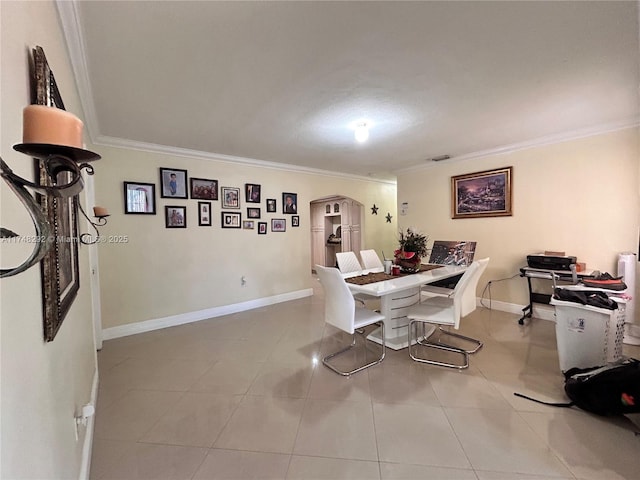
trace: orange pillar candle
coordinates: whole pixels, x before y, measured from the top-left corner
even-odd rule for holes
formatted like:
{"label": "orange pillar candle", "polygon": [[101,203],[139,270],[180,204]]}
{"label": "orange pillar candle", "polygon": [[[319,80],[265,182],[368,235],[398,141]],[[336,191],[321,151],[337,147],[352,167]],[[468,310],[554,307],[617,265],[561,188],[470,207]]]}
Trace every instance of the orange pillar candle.
{"label": "orange pillar candle", "polygon": [[23,109],[23,143],[48,144],[67,146],[78,148],[83,148],[83,123],[78,117],[71,113],[57,108],[39,105],[29,105]]}
{"label": "orange pillar candle", "polygon": [[94,206],[93,208],[94,216],[98,217],[109,216],[108,211],[106,208],[98,206]]}

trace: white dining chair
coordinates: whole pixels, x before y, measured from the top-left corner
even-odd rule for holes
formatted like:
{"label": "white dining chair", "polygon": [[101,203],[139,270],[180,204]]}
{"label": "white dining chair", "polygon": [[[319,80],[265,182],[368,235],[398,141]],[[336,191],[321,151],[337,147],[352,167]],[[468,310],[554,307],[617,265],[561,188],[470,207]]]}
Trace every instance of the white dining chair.
{"label": "white dining chair", "polygon": [[338,268],[343,276],[343,278],[347,278],[351,276],[355,276],[363,274],[363,269],[361,265],[356,256],[355,252],[351,251],[345,252],[336,252],[336,259]]}
{"label": "white dining chair", "polygon": [[[382,362],[385,356],[385,337],[384,316],[366,308],[357,307],[354,299],[340,272],[336,269],[316,265],[316,272],[325,292],[325,322],[352,335],[352,341],[349,346],[326,356],[322,360],[323,364],[334,372],[344,376],[348,376]],[[380,324],[382,328],[382,355],[377,359],[348,371],[341,370],[332,365],[329,360],[354,348],[356,343],[355,331],[373,324]]]}
{"label": "white dining chair", "polygon": [[364,269],[372,273],[384,272],[384,266],[382,262],[374,249],[370,249],[368,250],[361,250],[360,255],[363,265]]}
{"label": "white dining chair", "polygon": [[[449,297],[435,297],[431,299],[422,300],[417,304],[409,308],[407,315],[409,320],[408,331],[408,349],[411,359],[418,362],[458,369],[469,368],[469,354],[466,350],[438,342],[432,342],[426,337],[418,338],[417,331],[418,324],[429,324],[438,327],[447,326],[458,329],[462,315],[462,305],[465,292],[469,287],[472,279],[479,267],[479,263],[474,261],[466,270]],[[420,348],[441,350],[461,355],[463,363],[451,363],[417,357],[413,354],[413,348]]]}
{"label": "white dining chair", "polygon": [[[476,310],[477,304],[476,294],[477,292],[477,286],[481,277],[488,265],[490,258],[488,257],[477,261],[478,267],[473,275],[465,292],[462,298],[461,309],[461,317],[465,317]],[[422,288],[422,293],[426,294],[426,298],[424,301],[434,305],[446,303],[446,300],[438,300],[438,298],[447,297],[453,295],[453,289],[447,289],[439,287],[431,288],[427,285]],[[476,347],[465,351],[470,354],[475,353],[482,348],[483,344],[480,340],[447,330],[440,326],[439,329],[441,334],[452,336],[471,343]]]}

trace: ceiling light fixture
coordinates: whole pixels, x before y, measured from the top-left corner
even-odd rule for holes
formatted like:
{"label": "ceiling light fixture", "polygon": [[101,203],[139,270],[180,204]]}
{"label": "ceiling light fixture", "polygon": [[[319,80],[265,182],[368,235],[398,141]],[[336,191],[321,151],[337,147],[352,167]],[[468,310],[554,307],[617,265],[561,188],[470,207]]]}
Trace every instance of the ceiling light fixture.
{"label": "ceiling light fixture", "polygon": [[364,143],[369,137],[369,132],[366,122],[361,122],[363,123],[358,123],[355,128],[355,139],[360,143]]}

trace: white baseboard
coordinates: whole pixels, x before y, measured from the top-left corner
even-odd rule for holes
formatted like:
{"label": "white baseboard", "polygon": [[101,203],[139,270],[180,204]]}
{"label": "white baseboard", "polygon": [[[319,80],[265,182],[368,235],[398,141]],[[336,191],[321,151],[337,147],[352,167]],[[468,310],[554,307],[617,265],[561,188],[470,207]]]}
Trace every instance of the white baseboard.
{"label": "white baseboard", "polygon": [[[81,466],[79,476],[79,480],[88,480],[90,473],[92,449],[95,420],[95,415],[93,415],[87,419],[87,424],[85,432],[82,450]],[[93,380],[90,399],[89,403],[96,406],[98,390],[98,375],[99,373],[96,365]]]}
{"label": "white baseboard", "polygon": [[298,299],[307,297],[313,295],[313,288],[305,289],[239,303],[227,305],[155,319],[103,329],[102,334],[103,340],[108,340],[165,328],[208,319],[254,309],[261,307]]}
{"label": "white baseboard", "polygon": [[[484,305],[480,303],[480,298],[476,298],[477,305],[482,307],[490,305],[491,309],[515,314],[522,315],[522,311],[525,306],[501,301],[493,300],[490,302],[486,297],[483,301]],[[555,311],[554,307],[550,305],[534,304],[533,311],[533,317],[539,319],[551,321],[555,322],[555,318],[554,315]]]}

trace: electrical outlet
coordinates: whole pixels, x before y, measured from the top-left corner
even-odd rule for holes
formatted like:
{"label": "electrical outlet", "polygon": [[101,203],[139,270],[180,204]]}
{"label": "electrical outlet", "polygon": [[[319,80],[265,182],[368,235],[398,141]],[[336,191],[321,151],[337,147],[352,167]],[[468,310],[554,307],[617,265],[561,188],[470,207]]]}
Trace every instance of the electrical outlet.
{"label": "electrical outlet", "polygon": [[246,282],[246,278],[247,277],[243,276],[241,278],[241,284],[242,286],[246,286],[247,280]]}

